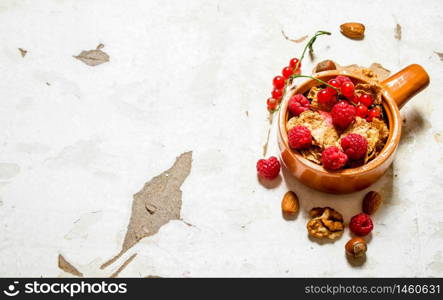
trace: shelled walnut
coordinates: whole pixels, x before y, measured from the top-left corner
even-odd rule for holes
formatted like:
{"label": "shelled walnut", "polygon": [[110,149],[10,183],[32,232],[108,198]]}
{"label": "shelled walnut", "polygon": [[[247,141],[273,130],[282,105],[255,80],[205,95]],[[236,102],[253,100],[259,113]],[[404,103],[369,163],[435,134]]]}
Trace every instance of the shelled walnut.
{"label": "shelled walnut", "polygon": [[344,228],[343,219],[342,215],[333,209],[329,207],[321,208],[317,207],[312,209],[309,213],[311,220],[307,224],[307,229],[310,236],[318,238],[324,238],[335,239],[339,237],[343,234]]}

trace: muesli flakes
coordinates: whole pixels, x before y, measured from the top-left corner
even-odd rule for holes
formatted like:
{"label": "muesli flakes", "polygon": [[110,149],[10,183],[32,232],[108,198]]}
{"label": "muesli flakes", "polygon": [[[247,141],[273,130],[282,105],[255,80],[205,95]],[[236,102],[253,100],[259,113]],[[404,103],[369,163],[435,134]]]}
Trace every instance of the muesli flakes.
{"label": "muesli flakes", "polygon": [[332,123],[327,117],[326,113],[320,114],[319,112],[311,111],[305,111],[297,117],[293,117],[288,121],[287,126],[288,131],[298,125],[304,126],[308,128],[311,132],[313,140],[313,145],[325,150],[326,147],[336,145],[339,139],[339,135]]}

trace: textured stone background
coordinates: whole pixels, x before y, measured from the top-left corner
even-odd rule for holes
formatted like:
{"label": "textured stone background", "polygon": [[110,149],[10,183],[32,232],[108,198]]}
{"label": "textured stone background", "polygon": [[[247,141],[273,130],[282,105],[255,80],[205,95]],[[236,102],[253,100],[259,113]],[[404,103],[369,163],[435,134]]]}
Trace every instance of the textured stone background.
{"label": "textured stone background", "polygon": [[[194,162],[191,173],[182,186],[183,196],[182,218],[193,226],[174,220],[127,252],[119,263],[134,253],[139,254],[120,275],[129,276],[443,276],[443,139],[442,62],[435,52],[442,52],[443,1],[272,1],[2,1],[0,5],[0,97],[0,276],[65,276],[56,266],[59,252],[87,276],[109,275],[119,264],[102,271],[97,267],[118,252],[126,230],[133,195],[152,177],[169,168],[180,153],[192,150]],[[286,175],[274,189],[267,189],[258,183],[255,172],[256,159],[260,158],[267,131],[265,101],[270,91],[272,77],[301,52],[303,45],[289,42],[282,37],[282,28],[289,37],[297,38],[320,29],[332,31],[332,37],[320,37],[316,45],[317,61],[304,61],[304,72],[310,72],[314,63],[329,57],[343,65],[354,63],[362,65],[379,62],[394,72],[411,63],[421,63],[431,76],[431,85],[403,108],[402,113],[406,120],[402,141],[392,169],[370,189],[380,191],[386,203],[377,214],[366,263],[357,267],[347,262],[343,250],[349,231],[337,242],[320,244],[308,238],[305,229],[307,211],[314,206],[331,206],[342,212],[347,220],[358,211],[364,191],[346,196],[333,196],[310,190]],[[300,196],[302,211],[295,221],[285,221],[280,214],[280,199],[290,187]],[[101,42],[111,61],[93,68],[71,57],[96,47]],[[339,24],[358,20],[366,25],[366,38],[362,41],[348,40],[339,33]],[[268,154],[278,154],[274,127]],[[397,23],[402,26],[402,40],[396,40],[393,33]],[[19,47],[29,51],[24,58],[20,56]]]}

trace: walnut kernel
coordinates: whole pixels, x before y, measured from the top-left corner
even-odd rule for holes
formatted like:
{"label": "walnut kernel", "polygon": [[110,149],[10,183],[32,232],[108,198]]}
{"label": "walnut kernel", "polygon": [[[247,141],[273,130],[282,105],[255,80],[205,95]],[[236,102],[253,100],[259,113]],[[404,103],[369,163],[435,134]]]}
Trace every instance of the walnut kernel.
{"label": "walnut kernel", "polygon": [[318,207],[311,209],[309,214],[312,219],[307,223],[307,229],[310,236],[318,238],[325,238],[334,239],[340,237],[343,233],[344,228],[342,215],[333,209],[329,207],[322,208]]}

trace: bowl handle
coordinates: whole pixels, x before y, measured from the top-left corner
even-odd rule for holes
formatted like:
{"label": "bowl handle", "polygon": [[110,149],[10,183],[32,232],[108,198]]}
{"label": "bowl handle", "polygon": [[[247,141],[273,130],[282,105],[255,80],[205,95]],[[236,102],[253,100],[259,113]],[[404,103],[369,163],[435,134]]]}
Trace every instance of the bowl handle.
{"label": "bowl handle", "polygon": [[415,64],[411,64],[385,80],[381,84],[384,88],[387,93],[395,100],[399,109],[411,98],[416,94],[425,88],[429,83],[429,77],[427,73],[421,65]]}

